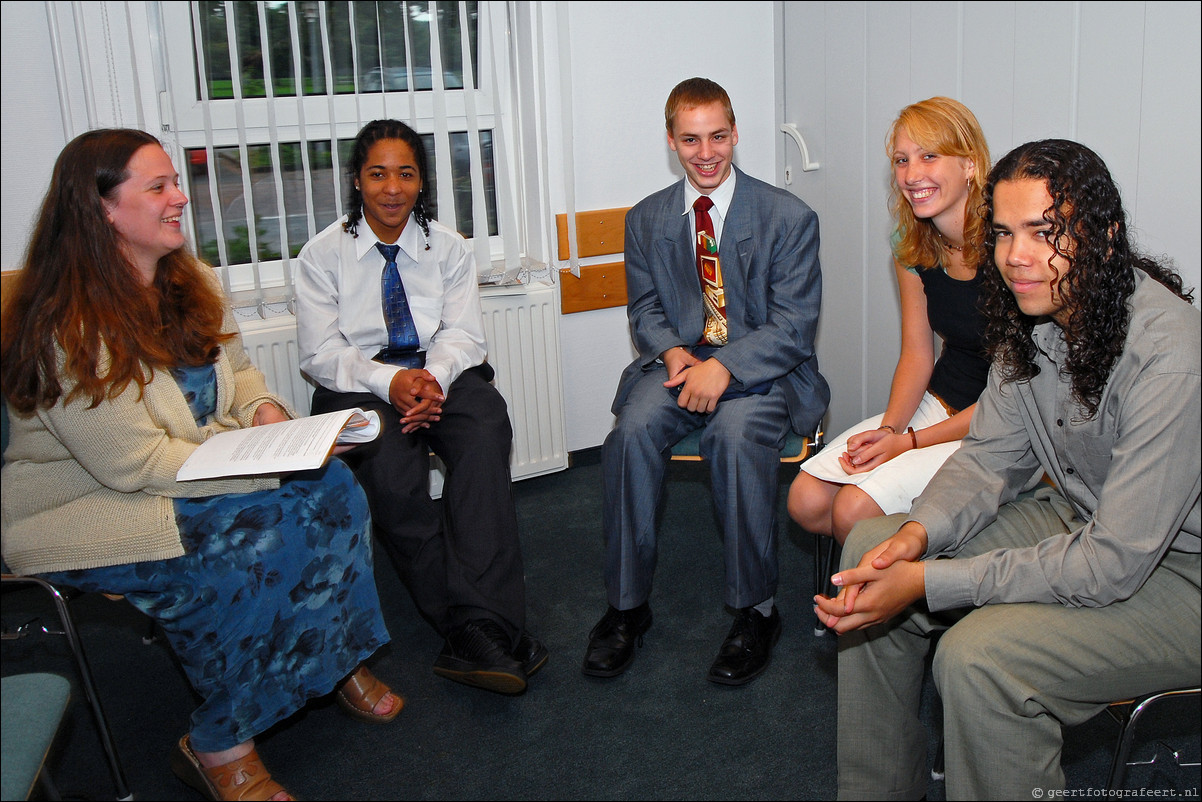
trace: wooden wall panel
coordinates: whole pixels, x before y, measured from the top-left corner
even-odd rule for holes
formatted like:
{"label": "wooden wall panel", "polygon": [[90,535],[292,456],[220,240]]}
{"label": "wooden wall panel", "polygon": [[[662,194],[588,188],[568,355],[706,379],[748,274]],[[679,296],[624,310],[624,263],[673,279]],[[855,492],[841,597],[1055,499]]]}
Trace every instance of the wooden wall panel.
{"label": "wooden wall panel", "polygon": [[[582,258],[616,254],[624,252],[624,226],[625,214],[629,207],[576,212],[576,225],[578,256]],[[558,240],[558,258],[563,261],[569,259],[567,216],[561,213],[556,215],[556,221]]]}
{"label": "wooden wall panel", "polygon": [[567,269],[560,269],[561,311],[565,314],[626,305],[627,299],[626,283],[624,262],[581,266],[579,279]]}

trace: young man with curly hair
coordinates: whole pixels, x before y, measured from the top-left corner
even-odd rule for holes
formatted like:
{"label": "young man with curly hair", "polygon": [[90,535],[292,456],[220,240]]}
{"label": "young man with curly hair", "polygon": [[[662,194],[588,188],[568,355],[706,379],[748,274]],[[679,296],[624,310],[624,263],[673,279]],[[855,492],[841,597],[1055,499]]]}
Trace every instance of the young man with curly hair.
{"label": "young man with curly hair", "polygon": [[910,513],[863,522],[848,537],[834,598],[815,597],[820,617],[839,633],[839,798],[907,799],[925,794],[925,735],[918,715],[925,659],[935,633],[942,632],[932,668],[943,705],[947,798],[1026,798],[1065,787],[1060,761],[1063,726],[1083,723],[1116,699],[1200,683],[1200,513],[1200,315],[1175,272],[1133,252],[1117,188],[1100,158],[1086,147],[1064,140],[1047,140],[1018,147],[996,164],[985,187],[987,244],[996,268],[988,271],[982,292],[991,375],[964,443],[915,502]]}

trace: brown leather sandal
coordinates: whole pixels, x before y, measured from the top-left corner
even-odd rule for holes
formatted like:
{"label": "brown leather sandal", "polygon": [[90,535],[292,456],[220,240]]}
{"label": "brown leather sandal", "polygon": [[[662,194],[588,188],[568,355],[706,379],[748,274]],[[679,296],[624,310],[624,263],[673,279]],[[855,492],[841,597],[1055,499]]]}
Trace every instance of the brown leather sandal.
{"label": "brown leather sandal", "polygon": [[[350,715],[362,721],[384,724],[392,721],[400,713],[404,703],[403,698],[394,692],[384,683],[380,681],[364,666],[360,666],[342,685],[336,692],[336,699],[341,708]],[[395,699],[394,706],[389,713],[382,715],[374,713],[375,707],[390,691]]]}
{"label": "brown leather sandal", "polygon": [[184,735],[178,743],[178,748],[171,754],[171,768],[177,777],[215,802],[246,802],[271,799],[282,792],[293,798],[283,787],[273,780],[254,749],[241,758],[217,767],[205,767],[191,747],[188,735]]}

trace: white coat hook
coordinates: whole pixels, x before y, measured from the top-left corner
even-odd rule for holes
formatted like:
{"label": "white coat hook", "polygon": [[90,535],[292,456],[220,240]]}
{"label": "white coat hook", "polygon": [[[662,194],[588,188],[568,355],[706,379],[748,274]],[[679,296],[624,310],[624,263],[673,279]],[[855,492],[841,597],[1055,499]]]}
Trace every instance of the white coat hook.
{"label": "white coat hook", "polygon": [[802,160],[802,170],[805,172],[817,171],[820,167],[819,163],[811,161],[806,143],[795,124],[786,123],[781,125],[780,130],[784,133],[788,134],[796,143],[801,152]]}

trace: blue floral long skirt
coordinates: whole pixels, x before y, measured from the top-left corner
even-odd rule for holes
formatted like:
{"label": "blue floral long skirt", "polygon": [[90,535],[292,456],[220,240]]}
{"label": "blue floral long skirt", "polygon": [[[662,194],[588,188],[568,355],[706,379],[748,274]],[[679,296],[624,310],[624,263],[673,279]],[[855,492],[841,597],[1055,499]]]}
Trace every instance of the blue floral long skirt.
{"label": "blue floral long skirt", "polygon": [[258,734],[292,714],[312,698],[328,694],[364,660],[390,639],[381,616],[373,573],[369,515],[366,498],[346,464],[334,458],[323,469],[292,475],[276,490],[174,501],[185,555],[174,559],[47,574],[48,579],[84,590],[119,594],[161,625],[192,686],[204,700],[191,716],[191,741],[195,750],[209,752],[226,750]]}

